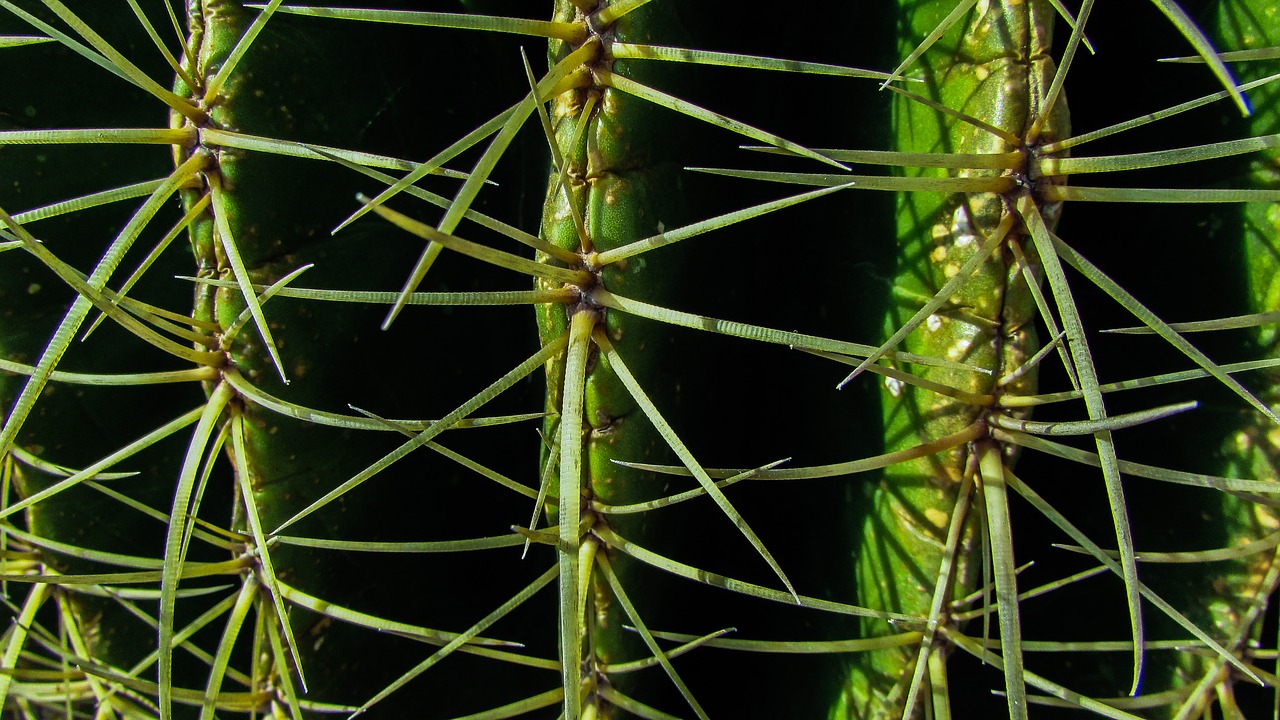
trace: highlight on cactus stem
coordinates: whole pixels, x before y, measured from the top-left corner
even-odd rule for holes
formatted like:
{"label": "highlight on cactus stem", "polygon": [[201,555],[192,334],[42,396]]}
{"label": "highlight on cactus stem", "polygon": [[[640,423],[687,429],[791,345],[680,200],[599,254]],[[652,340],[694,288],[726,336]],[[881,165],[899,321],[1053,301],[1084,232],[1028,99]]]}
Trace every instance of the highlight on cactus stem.
{"label": "highlight on cactus stem", "polygon": [[0,0],[0,408],[0,569],[9,623],[0,643],[0,689],[5,717],[759,717],[1255,717],[1272,701],[1248,686],[1274,686],[1274,643],[1259,634],[1277,581],[1272,338],[1275,231],[1275,0],[1186,7],[1160,0],[1121,18],[1109,7],[945,0],[762,18],[722,4],[645,0],[558,0],[543,7],[502,0],[390,0],[362,8],[221,2]]}

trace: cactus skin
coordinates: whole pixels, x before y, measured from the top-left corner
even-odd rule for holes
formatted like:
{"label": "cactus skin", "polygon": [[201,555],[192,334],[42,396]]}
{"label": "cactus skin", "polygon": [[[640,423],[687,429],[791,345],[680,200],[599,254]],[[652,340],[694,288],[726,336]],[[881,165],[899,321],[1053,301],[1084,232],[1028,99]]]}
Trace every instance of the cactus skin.
{"label": "cactus skin", "polygon": [[[300,192],[291,201],[282,190],[300,185],[283,173],[276,158],[215,147],[217,166],[209,172],[223,197],[218,209],[211,205],[191,226],[190,235],[200,278],[236,280],[214,214],[222,210],[242,261],[256,284],[269,285],[315,256],[313,237],[324,237],[320,219],[299,223],[311,198]],[[363,438],[287,418],[248,399],[235,399],[225,422],[243,426],[245,466],[233,470],[248,480],[251,496],[236,491],[232,527],[245,535],[251,549],[248,503],[265,528],[275,528],[340,480],[343,470],[359,470],[341,459]],[[281,69],[301,59],[277,54],[276,28],[272,26],[230,80],[210,114],[210,126],[270,137],[298,137],[297,121],[286,105],[261,98],[288,97],[300,100],[298,88]],[[191,1],[188,8],[189,52],[198,62],[193,74],[207,87],[253,19],[238,3]],[[314,372],[298,348],[315,342],[304,326],[311,309],[296,303],[286,307],[268,307],[274,342],[285,351],[287,374],[298,379],[289,398],[311,408],[331,405],[332,372],[343,372],[332,363]],[[338,571],[332,555],[287,548],[270,552],[277,580],[319,597],[332,597],[323,581]],[[250,323],[225,346],[227,366],[253,385],[279,392],[275,369],[260,332]],[[221,339],[247,308],[239,287],[196,286],[194,318],[216,324]],[[329,687],[341,675],[324,671],[336,664],[358,685],[354,664],[305,652],[303,661],[320,688]],[[359,524],[350,520],[303,527],[301,532],[320,537],[352,537],[360,533]],[[299,613],[294,616],[295,632],[306,637],[319,627],[320,635],[308,639],[309,646],[320,647],[333,624]],[[340,311],[327,314],[325,332],[338,339],[353,332]],[[184,195],[184,209],[188,210],[212,191],[207,185]],[[259,671],[264,682],[282,670],[269,666]],[[190,89],[179,86],[199,99],[205,88]],[[334,121],[322,116],[307,119],[328,125]],[[271,602],[264,591],[259,602]]]}
{"label": "cactus skin", "polygon": [[[567,193],[556,167],[551,169],[542,224],[542,236],[558,246],[586,257],[655,234],[661,225],[679,222],[678,201],[669,190],[674,181],[675,144],[664,144],[655,124],[652,104],[588,80],[585,85],[562,93],[551,102],[552,130],[568,176]],[[581,435],[582,513],[588,532],[581,540],[606,558],[643,613],[647,593],[634,583],[633,561],[596,539],[591,528],[602,524],[639,543],[655,531],[647,513],[609,517],[593,512],[586,504],[623,505],[651,499],[658,484],[656,474],[616,465],[612,460],[653,461],[665,458],[665,444],[593,342],[587,362]],[[607,683],[634,694],[634,675],[608,679],[603,666],[642,658],[649,654],[637,635],[624,629],[630,622],[594,559],[578,582],[588,584],[579,622],[583,634],[587,688]],[[582,303],[537,305],[538,332],[545,345],[567,332],[574,315],[590,314],[592,325],[606,333],[644,383],[655,374],[654,360],[664,331],[659,325]],[[603,267],[596,276],[599,286],[627,294],[662,299],[679,280],[674,267],[645,258]],[[650,43],[669,34],[671,7],[656,6],[629,14],[610,26],[588,34],[588,42],[605,33],[618,42]],[[547,438],[561,438],[560,419],[565,400],[565,355],[557,355],[547,363]],[[605,58],[602,52],[583,67],[601,66],[628,78],[651,81],[653,73],[638,72],[634,64]],[[588,25],[587,15],[565,0],[556,3],[554,20]],[[609,719],[618,713],[605,700],[590,696],[584,710]],[[555,523],[563,474],[556,474],[549,491],[549,517]],[[548,55],[552,67],[577,47],[553,40]],[[578,143],[574,142],[583,113],[591,113]],[[574,214],[583,220],[588,246],[579,236]],[[538,289],[557,290],[558,284],[539,279]],[[539,255],[539,262],[553,262],[547,255]],[[544,450],[544,464],[552,461]]]}
{"label": "cactus skin", "polygon": [[[998,232],[1008,234],[940,309],[904,338],[902,350],[962,362],[992,374],[931,367],[914,368],[921,377],[969,393],[989,397],[988,405],[952,399],[889,378],[881,393],[888,451],[905,450],[966,430],[1000,409],[994,404],[1001,394],[1035,394],[1037,373],[1032,371],[1001,387],[996,381],[1022,366],[1039,348],[1035,325],[1036,307],[1011,246],[1021,245],[1033,275],[1040,277],[1037,255],[1013,211],[1015,193],[938,194],[900,193],[898,211],[899,266],[894,283],[894,307],[886,319],[886,335],[892,335]],[[949,597],[962,598],[974,590],[980,574],[978,509],[957,504],[963,483],[972,481],[984,448],[1012,463],[1017,451],[978,435],[976,439],[927,457],[890,466],[872,494],[856,568],[862,604],[927,617],[947,548],[948,529],[955,517],[967,514],[955,553]],[[1047,3],[990,3],[975,9],[919,60],[918,75],[926,80],[932,99],[1023,139],[1044,111],[1045,92],[1056,70],[1050,54],[1053,11]],[[850,667],[851,676],[833,718],[886,718],[901,715],[918,653],[918,646],[900,646],[859,656]],[[896,101],[898,148],[903,151],[995,154],[1026,150],[990,133],[901,97]],[[903,57],[951,11],[954,2],[916,3],[903,11]],[[1070,134],[1065,104],[1059,99],[1040,139],[1046,140]],[[899,631],[869,618],[862,625],[870,637]],[[1055,225],[1061,203],[1040,205],[1050,225]],[[962,170],[960,177],[999,176],[1000,170]]]}
{"label": "cactus skin", "polygon": [[[382,89],[408,83],[415,74],[411,58],[421,54],[404,39],[392,41],[387,30],[365,26],[348,27],[280,16],[273,18],[229,80],[211,114],[211,127],[265,137],[407,155],[397,124],[419,116],[422,108],[408,104],[387,118],[371,117],[369,109],[384,101]],[[301,283],[311,287],[396,288],[415,248],[380,220],[364,219],[334,238],[329,232],[360,188],[345,169],[236,149],[215,148],[228,225],[253,282],[266,286],[303,266],[315,264]],[[320,304],[280,299],[263,307],[290,384],[282,384],[260,333],[251,321],[224,347],[228,358],[222,371],[234,371],[248,386],[303,407],[349,414],[348,403],[374,409],[385,416],[416,418],[443,404],[430,386],[400,387],[384,383],[386,377],[411,378],[434,367],[418,357],[432,331],[449,343],[449,331],[427,318],[408,318],[389,335],[378,336],[379,308],[337,303]],[[395,433],[331,427],[291,417],[236,393],[225,422],[241,422],[244,430],[243,467],[232,448],[226,450],[235,474],[247,478],[253,497],[234,491],[231,525],[251,543],[249,509],[267,533],[395,447]],[[449,599],[436,604],[439,569],[403,557],[361,555],[280,545],[269,550],[278,582],[325,601],[380,617],[420,619],[434,614],[432,628],[474,622],[474,610]],[[289,618],[311,689],[308,700],[359,706],[422,658],[422,647],[293,607]],[[286,534],[325,539],[400,540],[421,530],[423,515],[395,483],[378,478],[288,529]],[[207,82],[257,13],[237,3],[190,1],[191,50]],[[314,79],[341,75],[349,60],[330,50],[346,42],[377,49],[381,40],[387,44],[372,56],[381,77],[341,103],[332,102],[332,89]],[[192,224],[190,234],[200,277],[235,280],[210,208]],[[196,284],[194,316],[226,331],[246,310],[240,288]],[[463,472],[454,464],[427,461],[421,452],[395,466],[396,478],[428,478],[445,487],[458,482]],[[394,576],[397,592],[348,579],[353,573]],[[393,716],[419,703],[409,694],[392,695],[383,711]],[[257,668],[259,680],[267,683],[289,669],[269,665]],[[424,490],[417,497],[427,508],[440,501]],[[263,568],[260,603],[271,604]],[[199,190],[184,197],[187,208],[199,201]],[[497,583],[478,582],[473,585],[481,594]],[[276,679],[277,705],[287,702]],[[334,208],[338,213],[317,213],[319,207]]]}

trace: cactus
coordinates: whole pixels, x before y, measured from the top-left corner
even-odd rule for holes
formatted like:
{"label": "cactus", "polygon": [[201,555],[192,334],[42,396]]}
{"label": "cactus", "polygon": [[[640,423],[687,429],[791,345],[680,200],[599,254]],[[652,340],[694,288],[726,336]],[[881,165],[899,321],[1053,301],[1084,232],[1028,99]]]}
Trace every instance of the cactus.
{"label": "cactus", "polygon": [[[0,0],[0,168],[0,228],[4,586],[9,616],[0,693],[13,717],[310,717],[334,713],[398,717],[1026,717],[1044,703],[1072,715],[1193,717],[1215,700],[1226,717],[1254,712],[1243,682],[1269,684],[1259,620],[1277,580],[1270,461],[1258,449],[1275,428],[1267,380],[1211,362],[1269,356],[1271,336],[1242,341],[1189,332],[1267,322],[1211,319],[1270,310],[1263,249],[1274,245],[1275,184],[1257,150],[1274,146],[1274,85],[1246,88],[1257,123],[1245,128],[1222,81],[1202,67],[1144,64],[1199,42],[1197,58],[1230,77],[1210,49],[1266,48],[1275,42],[1202,17],[1210,42],[1168,1],[1147,9],[1134,57],[1113,32],[1134,30],[1100,8],[1068,23],[1045,3],[918,3],[896,16],[849,7],[767,21],[704,3],[559,0],[553,9],[506,2],[383,2],[366,9],[190,0],[186,3]],[[1076,136],[1050,99],[1054,61],[1007,97],[999,58],[1036,54],[1055,22]],[[1080,133],[1213,92],[1207,107],[1118,130],[1100,159],[1078,158]],[[1158,237],[1164,250],[1137,269],[1108,235]],[[1124,189],[1127,167],[1160,167],[1154,191]],[[1178,149],[1221,127],[1228,142],[1211,152]],[[1128,63],[1163,79],[1130,87]],[[1171,146],[1175,151],[1129,160],[1105,156]],[[980,311],[992,287],[1002,293],[996,315]],[[1097,332],[1134,323],[1138,337]],[[996,335],[1007,349],[982,358]]]}

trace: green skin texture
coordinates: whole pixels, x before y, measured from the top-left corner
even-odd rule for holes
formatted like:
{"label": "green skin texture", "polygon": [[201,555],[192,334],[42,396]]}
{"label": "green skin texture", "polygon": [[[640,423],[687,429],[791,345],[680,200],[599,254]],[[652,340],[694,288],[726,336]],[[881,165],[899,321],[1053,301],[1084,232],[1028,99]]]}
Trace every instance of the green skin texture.
{"label": "green skin texture", "polygon": [[[558,187],[556,171],[552,170],[542,223],[542,237],[575,253],[582,250],[569,202],[580,213],[595,251],[604,251],[654,234],[661,223],[672,224],[677,204],[667,191],[671,184],[671,158],[649,119],[653,114],[651,104],[607,87],[588,87],[564,92],[551,103],[554,135],[569,171],[570,197]],[[666,446],[602,354],[592,345],[588,360],[584,402],[582,483],[584,503],[592,499],[611,506],[649,500],[662,485],[653,474],[613,464],[614,459],[642,462],[668,456]],[[601,573],[592,568],[585,615],[584,654],[603,664],[636,659],[650,654],[635,633],[622,629],[630,622]],[[644,387],[655,371],[663,333],[661,326],[614,312],[604,312],[603,327],[615,348]],[[677,274],[640,256],[602,269],[598,280],[603,287],[631,297],[659,298],[675,284]],[[659,7],[625,15],[611,30],[620,42],[653,42],[671,22]],[[571,313],[594,311],[550,303],[536,308],[540,338],[546,344],[566,331]],[[597,516],[593,519],[636,541],[656,531],[646,513],[608,517]],[[565,367],[563,354],[547,362],[547,412],[558,413],[563,401]],[[634,591],[630,559],[602,546],[629,595],[644,614],[644,596]],[[576,147],[573,140],[588,94],[599,97],[585,131]],[[556,3],[555,21],[575,21],[575,8],[566,0]],[[613,72],[646,82],[631,63],[612,62]],[[576,48],[554,40],[549,51],[552,64]],[[560,480],[555,474],[548,492],[554,522]],[[559,416],[547,420],[545,436],[559,437]],[[554,289],[556,285],[538,281],[539,289]],[[602,718],[615,712],[603,706]],[[540,254],[541,262],[553,262]]]}
{"label": "green skin texture", "polygon": [[[911,75],[926,78],[923,95],[1021,137],[1041,111],[1041,94],[1048,86],[1055,68],[1049,53],[1053,12],[1047,3],[992,3],[983,17],[967,16],[949,33],[919,60]],[[861,605],[927,617],[960,485],[980,441],[889,467],[873,493],[871,512],[862,530],[862,549],[855,563]],[[1038,275],[1038,260],[1017,221],[1006,239],[933,317],[909,334],[899,349],[962,362],[994,371],[988,375],[931,367],[903,367],[924,378],[973,393],[996,393],[995,380],[1021,365],[1038,350],[1034,302],[1008,243],[1019,242]],[[945,195],[921,192],[902,194],[898,202],[899,269],[894,281],[894,306],[886,320],[886,335],[898,330],[971,257],[1009,211],[1011,201],[994,194]],[[918,653],[915,645],[857,654],[851,663],[848,681],[831,715],[835,718],[899,718]],[[882,390],[886,434],[885,451],[903,450],[964,430],[988,410],[905,385]],[[915,152],[1000,153],[1015,150],[1002,139],[907,100],[896,101],[898,149]],[[976,510],[969,510],[953,572],[952,598],[969,594],[980,576]],[[952,10],[954,2],[915,3],[902,22],[908,29],[902,42],[904,56]],[[1066,105],[1059,100],[1044,134],[1051,137],[1067,133]],[[1033,371],[998,391],[1017,394],[1035,392]],[[864,635],[879,636],[899,632],[883,621],[864,620]],[[1052,227],[1057,208],[1042,208]],[[968,176],[999,174],[993,171],[963,171]]]}
{"label": "green skin texture", "polygon": [[[338,479],[326,476],[323,462],[296,468],[291,461],[305,448],[305,457],[323,460],[316,455],[334,444],[325,442],[323,430],[277,416],[273,411],[246,402],[233,404],[232,411],[245,417],[247,467],[237,468],[236,473],[248,473],[254,492],[253,500],[265,528],[274,528],[304,506],[298,498],[317,498]],[[266,207],[274,194],[258,183],[274,184],[279,176],[270,174],[269,159],[232,151],[221,154],[217,169],[227,193],[228,220],[241,255],[255,282],[269,284],[301,264],[295,255],[286,254],[297,250],[303,235],[282,224],[290,218]],[[189,7],[190,49],[200,65],[196,70],[206,82],[212,78],[253,18],[235,3],[192,1]],[[279,137],[290,129],[277,104],[252,103],[254,83],[241,81],[254,71],[252,65],[239,67],[223,98],[210,115],[213,125]],[[229,363],[254,384],[278,387],[278,379],[256,327],[247,324],[228,350]],[[212,207],[192,225],[190,235],[200,277],[234,280],[222,243],[216,239]],[[246,307],[239,289],[201,285],[196,288],[194,318],[215,322],[225,332]],[[272,553],[279,579],[315,594],[324,594],[315,582],[324,575],[323,554],[313,552],[310,559],[287,551]],[[289,321],[273,311],[271,318],[276,343],[292,350]],[[247,533],[249,524],[240,498],[233,509],[235,527]],[[207,191],[203,188],[185,193],[185,206],[193,204]],[[295,363],[286,370],[295,376],[306,374],[305,368]],[[295,632],[306,633],[311,622],[296,622]],[[313,391],[301,402],[322,400]],[[266,96],[289,95],[281,87]],[[307,379],[306,388],[323,387]],[[308,670],[319,663],[306,659]]]}
{"label": "green skin texture", "polygon": [[[356,266],[369,287],[393,288],[402,283],[406,259],[370,263],[367,249],[401,237],[398,230],[372,218],[331,239],[332,218],[314,212],[314,207],[356,207],[351,192],[334,181],[345,169],[286,161],[266,154],[221,149],[216,170],[226,191],[227,218],[241,256],[254,283],[270,284],[304,264],[317,264],[302,283],[340,284]],[[365,109],[377,102],[371,97],[347,103],[329,103],[329,88],[313,79],[346,70],[339,55],[324,50],[367,30],[363,27],[302,23],[307,42],[296,44],[302,33],[284,16],[275,18],[236,69],[211,112],[211,125],[257,135],[353,147],[369,120]],[[411,358],[386,358],[371,344],[382,310],[344,303],[324,306],[287,300],[267,302],[264,309],[291,384],[283,385],[253,321],[245,324],[228,349],[226,363],[259,389],[303,406],[341,412],[363,393],[397,392],[377,385],[384,376],[368,368],[374,362],[382,372],[402,372]],[[396,445],[394,434],[345,430],[301,422],[237,396],[223,421],[235,414],[244,418],[246,466],[234,470],[249,477],[254,508],[268,533]],[[314,700],[360,704],[400,673],[422,657],[422,651],[401,645],[374,650],[370,633],[294,608],[291,617]],[[400,593],[386,593],[369,583],[349,582],[353,561],[339,553],[282,546],[270,550],[278,580],[324,600],[366,611],[402,616],[411,602],[423,612],[429,577],[400,580]],[[373,538],[397,505],[393,486],[375,481],[367,491],[352,492],[287,530],[290,534],[327,538]],[[190,45],[200,78],[211,79],[257,13],[232,2],[192,0],[189,7]],[[212,207],[191,225],[190,236],[199,276],[233,281],[231,266],[215,231]],[[246,308],[240,288],[196,285],[194,317],[228,329]],[[249,533],[246,507],[237,489],[231,513],[234,528]],[[191,207],[206,190],[202,188],[184,193],[184,206]],[[391,561],[361,559],[363,569],[377,573],[377,564]],[[271,602],[264,591],[259,602]]]}

